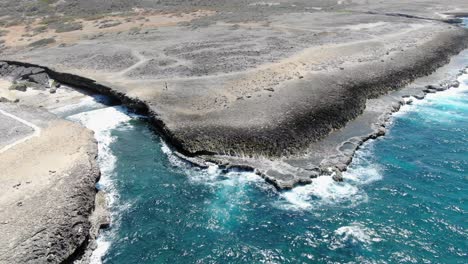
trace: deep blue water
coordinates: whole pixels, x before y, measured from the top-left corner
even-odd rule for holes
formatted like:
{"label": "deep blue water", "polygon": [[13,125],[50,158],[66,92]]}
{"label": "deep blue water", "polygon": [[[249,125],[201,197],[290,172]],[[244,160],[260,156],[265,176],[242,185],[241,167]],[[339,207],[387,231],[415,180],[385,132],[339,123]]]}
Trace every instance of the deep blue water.
{"label": "deep blue water", "polygon": [[[102,187],[112,194],[113,227],[102,234],[95,257],[103,254],[103,263],[380,263],[467,263],[468,161],[468,91],[466,82],[461,88],[438,94],[405,109],[395,117],[389,135],[368,143],[358,153],[345,177],[345,183],[336,183],[327,177],[320,178],[311,185],[296,188],[292,191],[280,193],[252,173],[234,172],[223,174],[214,167],[207,170],[192,168],[173,156],[170,151],[150,129],[145,121],[135,117],[131,119],[117,107],[106,108],[89,112],[86,118],[78,118],[97,130],[103,173]],[[91,120],[105,120],[110,114],[118,120],[107,125]]]}
{"label": "deep blue water", "polygon": [[205,170],[194,168],[177,159],[141,117],[127,115],[122,107],[93,106],[91,111],[71,116],[71,120],[78,120],[94,130],[99,143],[99,158],[103,177],[98,186],[109,193],[112,216],[112,227],[101,235],[98,248],[93,255],[93,262],[114,263],[468,263],[468,76],[460,88],[436,94],[403,109],[393,119],[390,131],[385,137],[367,143],[357,154],[342,183],[335,183],[328,177],[321,177],[310,185],[299,187],[287,192],[279,192],[252,173],[240,172],[222,173],[215,167]]}

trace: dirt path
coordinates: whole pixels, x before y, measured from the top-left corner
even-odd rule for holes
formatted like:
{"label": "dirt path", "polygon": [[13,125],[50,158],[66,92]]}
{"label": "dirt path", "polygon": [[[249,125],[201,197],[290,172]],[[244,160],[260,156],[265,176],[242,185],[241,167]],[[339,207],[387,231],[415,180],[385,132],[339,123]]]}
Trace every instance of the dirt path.
{"label": "dirt path", "polygon": [[0,153],[2,153],[15,146],[24,142],[25,142],[34,137],[39,137],[41,133],[41,128],[37,126],[32,123],[27,121],[7,112],[0,110],[0,114],[1,114],[20,122],[30,127],[34,130],[34,133],[21,139],[14,142],[0,149]]}

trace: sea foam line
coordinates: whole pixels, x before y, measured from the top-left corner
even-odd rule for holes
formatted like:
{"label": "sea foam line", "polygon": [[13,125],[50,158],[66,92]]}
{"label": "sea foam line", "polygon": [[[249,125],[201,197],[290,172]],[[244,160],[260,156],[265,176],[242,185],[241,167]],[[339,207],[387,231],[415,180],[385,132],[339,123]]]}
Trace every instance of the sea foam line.
{"label": "sea foam line", "polygon": [[95,110],[108,107],[107,103],[110,103],[110,98],[104,95],[98,95],[94,95],[86,96],[76,103],[64,105],[56,108],[50,109],[49,111],[61,117],[65,117],[81,113],[83,112]]}
{"label": "sea foam line", "polygon": [[[77,122],[94,131],[96,140],[98,141],[98,162],[101,172],[101,178],[97,185],[98,189],[102,189],[106,192],[106,196],[109,208],[117,207],[118,194],[115,189],[112,177],[114,172],[117,159],[111,149],[111,145],[116,139],[112,135],[112,131],[122,124],[126,123],[132,119],[124,107],[120,106],[115,106],[79,113],[68,117],[68,119]],[[92,252],[90,263],[102,263],[102,259],[108,250],[111,244],[112,232],[105,235],[100,235],[97,240],[97,248]],[[111,211],[111,220],[114,226],[118,225],[118,212]],[[116,230],[115,226],[112,230]],[[88,104],[89,100],[85,102]]]}
{"label": "sea foam line", "polygon": [[452,87],[446,90],[433,93],[428,93],[424,98],[420,100],[414,97],[410,97],[411,103],[403,105],[399,110],[399,111],[392,114],[393,118],[402,116],[410,112],[416,111],[418,107],[423,106],[431,105],[436,101],[440,102],[442,100],[451,100],[456,99],[468,91],[468,72],[459,76],[456,80],[460,83],[458,88]]}
{"label": "sea foam line", "polygon": [[[313,180],[311,184],[300,186],[280,194],[281,201],[274,203],[281,208],[288,210],[307,210],[316,209],[322,206],[346,206],[351,207],[367,201],[368,197],[362,187],[365,185],[376,181],[382,179],[381,169],[378,164],[373,164],[371,158],[372,153],[373,139],[364,144],[362,148],[356,152],[353,161],[347,171],[343,173],[344,182],[334,182],[331,177],[323,176]],[[468,74],[463,74],[457,78],[461,86],[457,88],[451,88],[447,90],[427,95],[423,100],[417,100],[413,97],[413,103],[404,105],[399,112],[393,114],[391,118],[398,118],[410,112],[415,111],[422,110],[421,107],[432,104],[436,101],[445,100],[454,100],[468,91]]]}
{"label": "sea foam line", "polygon": [[291,190],[280,193],[280,199],[274,203],[275,206],[286,210],[313,210],[328,206],[353,207],[368,200],[367,194],[362,187],[371,183],[382,179],[381,168],[377,165],[372,163],[370,157],[372,153],[373,140],[364,143],[364,148],[356,152],[352,163],[347,171],[343,172],[343,182],[336,182],[329,176],[321,176],[315,179],[310,184],[296,187]]}

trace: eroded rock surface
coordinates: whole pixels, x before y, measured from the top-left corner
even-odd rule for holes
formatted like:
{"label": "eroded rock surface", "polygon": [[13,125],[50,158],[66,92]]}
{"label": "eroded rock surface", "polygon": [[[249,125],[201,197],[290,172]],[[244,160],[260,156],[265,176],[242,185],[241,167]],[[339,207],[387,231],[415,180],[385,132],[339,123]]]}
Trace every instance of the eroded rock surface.
{"label": "eroded rock surface", "polygon": [[0,232],[2,236],[0,243],[0,263],[59,263],[76,258],[87,245],[92,226],[89,218],[94,208],[96,190],[95,185],[99,177],[99,169],[96,162],[97,152],[97,145],[92,132],[74,123],[62,120],[42,109],[13,103],[0,103],[0,179]]}
{"label": "eroded rock surface", "polygon": [[[327,158],[329,148],[320,143],[327,137],[364,113],[369,99],[378,98],[432,72],[449,61],[450,57],[464,49],[468,42],[468,32],[455,24],[457,20],[450,14],[461,15],[468,10],[468,3],[462,0],[440,1],[429,0],[405,1],[278,1],[274,2],[244,1],[170,1],[144,2],[120,1],[113,5],[88,1],[62,1],[31,13],[29,29],[25,24],[5,25],[3,59],[31,63],[26,69],[40,65],[48,67],[48,74],[63,82],[115,95],[132,107],[149,113],[162,134],[182,154],[219,162],[259,168],[267,178],[281,188],[309,182],[329,166],[346,167],[350,156]],[[79,29],[67,31],[56,30],[64,17],[70,23],[80,24]],[[54,37],[55,42],[39,47],[30,47],[30,43]],[[353,153],[358,141],[338,146],[345,153]],[[359,131],[373,131],[371,121],[362,121]],[[52,9],[64,16],[43,18]],[[18,12],[15,6],[5,4],[11,12]],[[279,162],[281,169],[270,167]],[[390,106],[380,108],[393,109],[389,99]],[[311,159],[305,163],[304,155]]]}
{"label": "eroded rock surface", "polygon": [[[0,76],[7,78],[0,81],[0,127],[0,233],[5,236],[0,242],[0,263],[54,263],[73,260],[84,253],[83,262],[89,257],[89,249],[100,225],[107,221],[101,194],[96,199],[101,206],[92,216],[96,191],[94,185],[99,175],[96,163],[96,145],[91,132],[75,124],[59,119],[41,108],[55,109],[75,100],[72,89],[59,86],[58,82],[115,96],[132,109],[146,113],[165,139],[192,163],[204,166],[209,160],[226,168],[252,169],[279,188],[284,189],[311,182],[316,177],[326,174],[338,180],[363,140],[383,135],[388,114],[400,107],[403,97],[422,98],[425,94],[455,86],[453,70],[468,64],[457,59],[439,69],[433,77],[424,77],[449,62],[450,58],[464,49],[468,43],[468,32],[458,26],[456,17],[468,13],[468,3],[464,0],[416,0],[412,1],[348,0],[331,1],[313,0],[284,0],[269,2],[249,0],[235,1],[221,0],[135,1],[131,0],[103,1],[90,0],[34,1],[19,0],[0,2],[0,61]],[[442,79],[448,83],[434,83]]]}

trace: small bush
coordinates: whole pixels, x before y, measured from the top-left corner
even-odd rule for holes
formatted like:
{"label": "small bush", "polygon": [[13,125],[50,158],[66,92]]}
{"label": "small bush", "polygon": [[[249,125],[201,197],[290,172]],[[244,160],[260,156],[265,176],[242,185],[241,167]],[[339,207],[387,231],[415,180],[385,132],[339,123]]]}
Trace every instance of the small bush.
{"label": "small bush", "polygon": [[82,29],[82,25],[83,24],[79,23],[71,22],[73,23],[68,23],[60,24],[55,26],[56,29],[55,32],[58,33],[68,32],[77,30],[81,30]]}
{"label": "small bush", "polygon": [[42,33],[46,31],[47,31],[48,27],[46,25],[43,25],[33,28],[33,33],[36,34]]}
{"label": "small bush", "polygon": [[9,90],[15,90],[25,92],[27,89],[28,85],[26,83],[22,82],[23,83],[13,83],[9,88]]}
{"label": "small bush", "polygon": [[72,17],[64,16],[49,16],[44,18],[43,18],[40,23],[44,25],[58,25],[72,21],[73,19]]}
{"label": "small bush", "polygon": [[9,27],[16,26],[21,24],[21,20],[12,20],[8,22],[5,24],[5,27]]}
{"label": "small bush", "polygon": [[106,21],[106,22],[99,25],[99,28],[108,28],[120,25],[122,23],[119,21]]}
{"label": "small bush", "polygon": [[47,38],[43,39],[33,42],[28,45],[30,47],[40,47],[48,45],[56,42],[57,41],[53,38]]}

